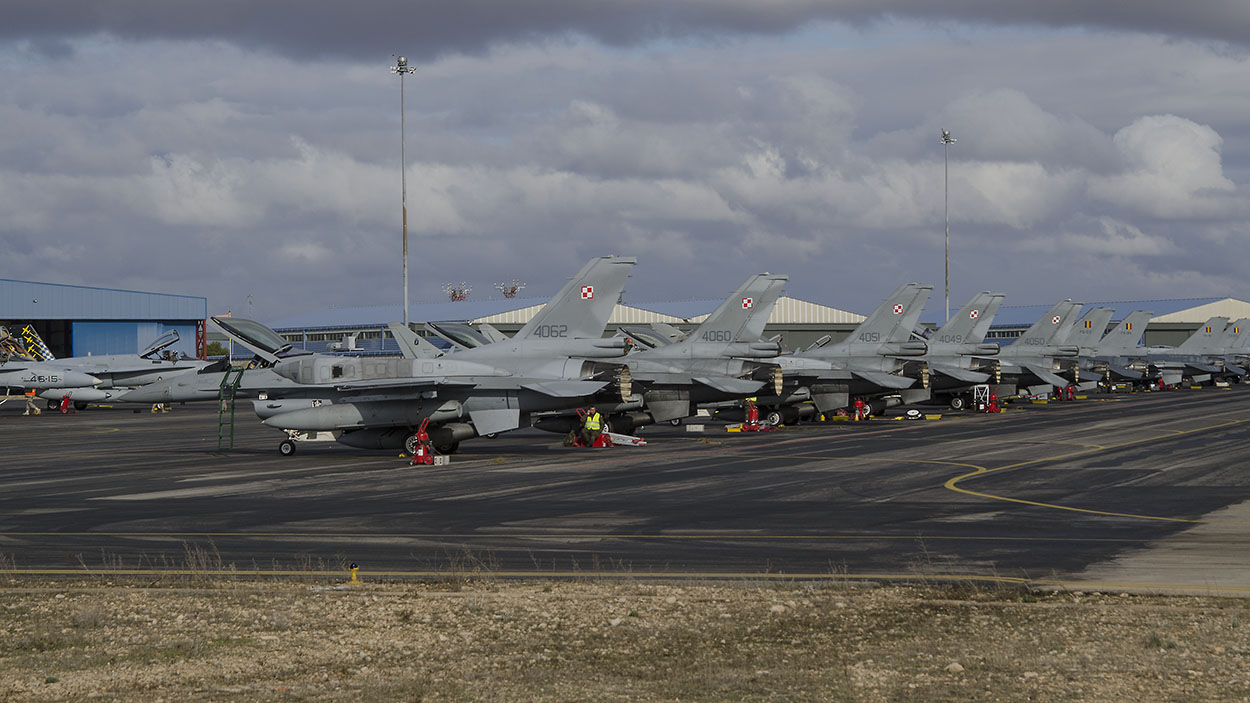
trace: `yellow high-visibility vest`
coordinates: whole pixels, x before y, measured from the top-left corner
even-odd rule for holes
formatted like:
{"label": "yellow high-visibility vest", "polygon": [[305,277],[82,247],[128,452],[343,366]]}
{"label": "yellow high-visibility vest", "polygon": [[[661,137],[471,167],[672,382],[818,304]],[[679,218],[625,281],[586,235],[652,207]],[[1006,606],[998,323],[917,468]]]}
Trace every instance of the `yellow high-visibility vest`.
{"label": "yellow high-visibility vest", "polygon": [[585,428],[591,430],[599,430],[601,427],[601,415],[597,412],[587,415],[585,421]]}

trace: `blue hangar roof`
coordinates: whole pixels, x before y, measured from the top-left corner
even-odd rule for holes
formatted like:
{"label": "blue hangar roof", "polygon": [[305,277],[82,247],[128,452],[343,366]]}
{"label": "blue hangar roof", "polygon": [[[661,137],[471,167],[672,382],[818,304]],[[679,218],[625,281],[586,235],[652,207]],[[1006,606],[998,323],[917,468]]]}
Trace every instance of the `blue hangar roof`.
{"label": "blue hangar roof", "polygon": [[[1151,300],[1094,302],[1086,303],[1081,312],[1081,316],[1094,307],[1110,307],[1115,309],[1113,320],[1121,320],[1135,310],[1151,310],[1156,317],[1223,300],[1223,297],[1206,298],[1167,299]],[[1057,302],[1040,305],[1001,306],[992,323],[992,328],[1011,327],[1028,327],[1050,310]]]}
{"label": "blue hangar roof", "polygon": [[[357,328],[363,326],[384,326],[392,321],[403,321],[403,308],[401,304],[336,308],[306,313],[267,322],[268,326],[276,330]],[[414,322],[471,320],[548,302],[548,298],[450,301],[438,303],[409,304],[409,319]]]}
{"label": "blue hangar roof", "polygon": [[207,315],[207,298],[203,297],[134,291],[129,290],[0,279],[0,316],[9,319],[32,320],[123,320],[188,321],[204,320]]}

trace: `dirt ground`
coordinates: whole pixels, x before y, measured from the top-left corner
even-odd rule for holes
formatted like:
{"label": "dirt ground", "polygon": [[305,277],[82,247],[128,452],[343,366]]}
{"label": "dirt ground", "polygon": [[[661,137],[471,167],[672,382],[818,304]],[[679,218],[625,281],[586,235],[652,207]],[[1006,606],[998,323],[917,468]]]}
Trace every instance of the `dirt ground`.
{"label": "dirt ground", "polygon": [[4,578],[0,582],[0,701],[680,701],[1250,701],[1250,600],[1076,593],[1039,593],[971,585],[874,588],[834,584],[607,581],[511,581],[467,579],[422,583],[368,583],[352,587],[296,582],[173,580],[138,582]]}

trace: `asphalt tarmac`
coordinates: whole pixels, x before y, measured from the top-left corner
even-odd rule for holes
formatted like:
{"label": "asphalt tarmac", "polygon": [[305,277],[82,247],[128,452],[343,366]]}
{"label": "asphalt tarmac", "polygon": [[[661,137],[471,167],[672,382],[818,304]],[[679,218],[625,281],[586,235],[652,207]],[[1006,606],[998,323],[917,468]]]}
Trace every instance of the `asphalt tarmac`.
{"label": "asphalt tarmac", "polygon": [[760,434],[729,433],[712,423],[701,434],[668,426],[643,429],[648,446],[594,450],[563,448],[558,435],[528,430],[464,442],[448,466],[414,468],[394,453],[367,452],[330,443],[303,445],[293,458],[277,454],[281,433],[263,426],[241,404],[233,452],[217,452],[217,416],[213,405],[184,405],[159,415],[118,407],[24,418],[20,399],[0,405],[0,573],[115,573],[189,569],[204,572],[340,574],[354,561],[366,577],[420,577],[436,574],[841,579],[982,579],[1109,588],[1198,590],[1250,595],[1250,498],[1245,448],[1250,447],[1250,387],[1107,396],[1047,405],[1013,405],[1002,415],[944,414],[940,420],[808,423]]}

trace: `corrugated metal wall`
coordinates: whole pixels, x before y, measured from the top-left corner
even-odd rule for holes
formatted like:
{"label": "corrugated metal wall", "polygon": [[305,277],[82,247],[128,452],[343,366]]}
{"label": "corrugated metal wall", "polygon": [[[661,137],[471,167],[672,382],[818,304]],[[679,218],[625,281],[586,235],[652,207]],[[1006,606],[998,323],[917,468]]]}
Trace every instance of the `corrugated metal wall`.
{"label": "corrugated metal wall", "polygon": [[207,299],[202,297],[141,292],[124,290],[0,279],[0,317],[7,319],[36,320],[148,320],[183,321],[204,320],[207,315]]}

